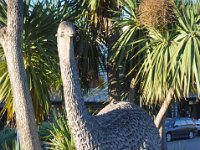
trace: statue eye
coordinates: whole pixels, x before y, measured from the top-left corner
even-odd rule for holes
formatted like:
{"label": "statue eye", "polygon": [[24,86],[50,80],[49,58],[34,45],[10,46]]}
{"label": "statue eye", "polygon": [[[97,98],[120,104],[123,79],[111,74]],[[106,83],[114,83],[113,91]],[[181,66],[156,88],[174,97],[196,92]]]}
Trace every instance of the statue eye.
{"label": "statue eye", "polygon": [[64,32],[61,32],[61,37],[63,37],[64,36]]}

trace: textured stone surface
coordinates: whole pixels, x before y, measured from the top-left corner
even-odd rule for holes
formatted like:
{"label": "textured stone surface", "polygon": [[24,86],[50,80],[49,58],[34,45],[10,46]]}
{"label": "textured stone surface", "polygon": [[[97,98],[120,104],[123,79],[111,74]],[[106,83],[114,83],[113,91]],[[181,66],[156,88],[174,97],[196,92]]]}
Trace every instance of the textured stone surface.
{"label": "textured stone surface", "polygon": [[158,150],[160,146],[160,140],[158,131],[150,117],[140,108],[127,102],[113,102],[111,103],[101,110],[97,116],[92,116],[88,113],[86,108],[84,104],[83,98],[81,92],[80,84],[77,67],[75,61],[74,55],[73,40],[74,29],[72,24],[67,22],[62,22],[59,27],[57,35],[58,47],[60,61],[61,73],[63,84],[64,92],[65,106],[67,113],[68,122],[73,134],[73,136],[77,150]]}

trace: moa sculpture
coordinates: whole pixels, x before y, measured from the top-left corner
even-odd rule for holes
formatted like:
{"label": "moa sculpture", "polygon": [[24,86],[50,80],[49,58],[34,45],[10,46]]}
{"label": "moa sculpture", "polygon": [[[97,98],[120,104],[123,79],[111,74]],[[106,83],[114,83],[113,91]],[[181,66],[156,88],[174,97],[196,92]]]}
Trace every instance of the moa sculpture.
{"label": "moa sculpture", "polygon": [[68,123],[73,135],[73,137],[77,150],[156,150],[160,149],[160,142],[159,133],[152,120],[143,110],[136,106],[127,102],[112,102],[104,108],[95,116],[89,114],[84,103],[83,97],[81,93],[81,89],[80,84],[79,77],[74,55],[73,38],[75,31],[73,26],[71,23],[63,21],[59,25],[57,33],[57,40],[59,56],[60,63],[61,73],[63,84],[64,92],[65,108],[67,112]]}

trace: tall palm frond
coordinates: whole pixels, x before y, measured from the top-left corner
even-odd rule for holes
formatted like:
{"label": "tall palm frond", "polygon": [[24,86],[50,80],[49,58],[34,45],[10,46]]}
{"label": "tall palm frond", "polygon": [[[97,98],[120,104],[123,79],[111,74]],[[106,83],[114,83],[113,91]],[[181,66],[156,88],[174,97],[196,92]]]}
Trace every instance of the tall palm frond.
{"label": "tall palm frond", "polygon": [[[103,9],[103,1],[94,1],[92,0],[88,1],[84,0],[80,0],[76,2],[80,7],[77,9],[76,13],[78,13],[76,21],[73,23],[76,25],[77,31],[74,42],[75,48],[75,54],[78,62],[78,66],[81,79],[81,84],[84,89],[88,90],[90,86],[89,87],[90,82],[95,80],[98,81],[100,72],[105,70],[106,65],[105,64],[105,41],[102,37],[102,32],[99,31],[99,25],[97,27],[93,17],[95,16],[97,10],[95,9]],[[101,18],[99,12],[97,17]],[[98,25],[102,21],[98,20]]]}
{"label": "tall palm frond", "polygon": [[162,33],[156,30],[151,30],[148,35],[150,39],[148,41],[143,49],[146,53],[144,56],[144,61],[141,66],[141,67],[137,76],[137,79],[141,81],[141,90],[146,101],[146,103],[156,103],[160,100],[164,99],[168,90],[172,85],[172,74],[171,67],[169,64],[170,61],[173,57],[174,53],[177,49],[178,44],[173,40],[176,38],[176,34],[175,30],[171,31],[166,30]]}
{"label": "tall palm frond", "polygon": [[120,0],[106,0],[108,1],[100,0],[99,1],[93,0],[83,0],[82,2],[82,6],[83,10],[84,18],[88,19],[94,26],[102,28],[105,31],[108,25],[107,18],[111,17],[112,15],[112,14],[108,12],[112,9],[113,10],[114,10],[118,9],[114,7],[119,7],[120,3]]}
{"label": "tall palm frond", "polygon": [[130,80],[135,77],[137,72],[136,70],[138,69],[136,64],[138,64],[139,65],[142,61],[140,54],[137,55],[138,52],[143,46],[147,40],[145,31],[141,26],[139,22],[138,15],[138,1],[133,1],[130,0],[126,1],[120,1],[120,3],[122,7],[122,11],[115,12],[121,14],[120,18],[116,18],[112,19],[115,21],[115,25],[114,31],[119,32],[120,30],[120,35],[119,37],[112,46],[111,57],[112,62],[116,64],[116,66],[119,66],[119,71],[122,76],[120,78],[121,89],[121,93],[122,99],[126,99],[127,97],[128,92],[130,84]]}
{"label": "tall palm frond", "polygon": [[175,40],[178,44],[179,43],[177,51],[173,56],[177,58],[176,61],[175,71],[174,78],[174,83],[178,88],[180,92],[179,91],[177,95],[186,97],[188,96],[192,93],[198,96],[200,96],[200,73],[199,75],[200,67],[200,49],[199,51],[200,45],[200,3],[199,1],[195,2],[191,1],[190,3],[182,4],[182,5],[177,11],[178,18],[177,29],[178,34]]}
{"label": "tall palm frond", "polygon": [[75,54],[78,62],[78,66],[81,80],[82,84],[82,87],[87,90],[88,89],[90,88],[90,82],[99,79],[99,74],[105,70],[105,58],[104,41],[102,41],[99,37],[94,35],[92,32],[91,26],[84,22],[76,22],[77,28],[77,35],[75,38]]}

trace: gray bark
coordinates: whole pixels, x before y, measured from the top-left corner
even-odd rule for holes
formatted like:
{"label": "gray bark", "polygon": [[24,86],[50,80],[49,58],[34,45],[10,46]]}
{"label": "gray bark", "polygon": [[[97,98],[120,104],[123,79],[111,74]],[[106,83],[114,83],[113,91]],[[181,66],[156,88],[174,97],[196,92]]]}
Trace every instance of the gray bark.
{"label": "gray bark", "polygon": [[166,97],[157,115],[154,121],[155,124],[157,128],[160,128],[161,124],[165,114],[166,114],[167,111],[169,107],[172,102],[172,97],[174,93],[174,90],[171,88],[170,88]]}
{"label": "gray bark", "polygon": [[7,24],[7,28],[2,28],[0,32],[3,32],[3,34],[0,38],[0,41],[3,47],[5,54],[7,62],[8,69],[12,90],[13,97],[14,101],[14,109],[16,114],[16,118],[17,130],[19,136],[20,144],[22,150],[41,150],[38,134],[31,98],[27,82],[24,65],[22,50],[22,41],[23,19],[23,0],[8,0],[7,18],[8,16]]}

